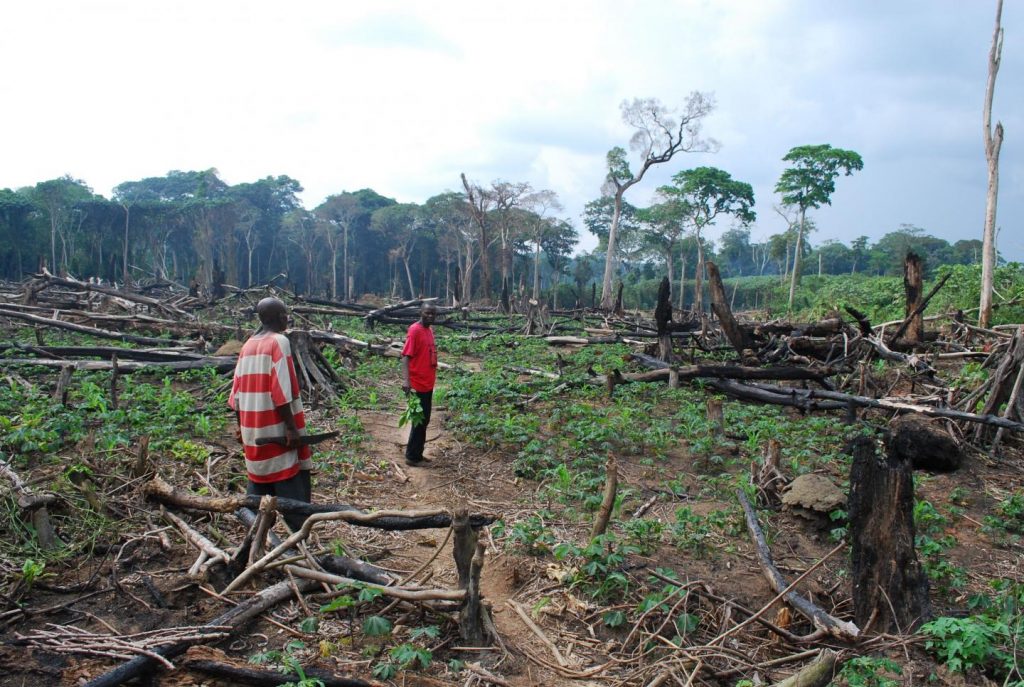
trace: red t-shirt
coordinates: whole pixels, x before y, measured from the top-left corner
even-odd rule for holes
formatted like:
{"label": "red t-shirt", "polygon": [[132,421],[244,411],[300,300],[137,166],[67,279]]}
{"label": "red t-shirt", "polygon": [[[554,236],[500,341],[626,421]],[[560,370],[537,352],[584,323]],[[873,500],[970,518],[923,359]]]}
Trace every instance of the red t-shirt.
{"label": "red t-shirt", "polygon": [[290,405],[296,427],[303,435],[305,425],[303,408],[288,339],[284,334],[265,332],[249,338],[243,346],[236,365],[232,390],[228,402],[230,407],[238,412],[248,478],[255,483],[270,483],[289,479],[298,473],[299,469],[311,469],[310,449],[307,445],[291,450],[280,444],[255,445],[255,440],[262,437],[285,436],[285,426],[276,407]]}
{"label": "red t-shirt", "polygon": [[410,387],[419,392],[428,392],[434,389],[436,379],[437,355],[433,331],[417,321],[409,327],[402,355],[408,357]]}

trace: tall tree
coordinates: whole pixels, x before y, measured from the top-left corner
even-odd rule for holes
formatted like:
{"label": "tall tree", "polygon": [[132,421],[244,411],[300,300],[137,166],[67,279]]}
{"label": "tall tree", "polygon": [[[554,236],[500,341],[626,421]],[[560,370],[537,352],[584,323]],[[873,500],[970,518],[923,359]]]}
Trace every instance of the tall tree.
{"label": "tall tree", "polygon": [[541,253],[546,236],[556,233],[559,224],[550,217],[548,213],[561,211],[563,208],[556,193],[550,190],[541,190],[528,194],[522,201],[523,207],[529,210],[527,218],[527,231],[529,238],[534,244],[533,279],[532,298],[537,301],[540,297],[540,275]]}
{"label": "tall tree", "polygon": [[718,148],[714,140],[700,137],[703,120],[715,107],[712,95],[694,91],[689,95],[682,112],[677,115],[654,98],[623,101],[620,106],[623,121],[635,130],[630,142],[631,150],[639,153],[640,167],[635,174],[631,171],[625,149],[614,147],[607,155],[607,171],[604,194],[613,197],[613,211],[608,237],[602,288],[601,307],[606,310],[612,308],[612,283],[623,197],[627,190],[641,181],[651,166],[668,162],[679,152],[704,152]]}
{"label": "tall tree", "polygon": [[704,253],[701,234],[704,229],[714,223],[719,215],[732,215],[744,226],[754,221],[756,216],[753,210],[754,200],[753,190],[750,184],[733,179],[729,173],[714,167],[700,167],[682,171],[672,176],[672,184],[660,187],[658,191],[662,196],[688,205],[691,209],[692,219],[698,252],[698,262],[695,274],[695,310],[702,310],[703,303]]}
{"label": "tall tree", "polygon": [[508,182],[499,180],[492,182],[491,188],[483,192],[488,195],[493,206],[492,213],[495,219],[494,225],[497,229],[500,251],[500,264],[502,293],[510,294],[512,290],[512,274],[516,245],[521,244],[528,222],[524,221],[523,213],[518,211],[523,207],[524,200],[530,195],[532,190],[530,184],[523,182]]}
{"label": "tall tree", "polygon": [[324,240],[331,253],[330,293],[332,299],[337,298],[338,260],[340,250],[342,263],[342,281],[345,301],[350,299],[349,278],[349,257],[348,252],[351,229],[358,216],[370,213],[363,208],[353,193],[344,192],[330,196],[313,211],[317,221],[317,231]]}
{"label": "tall tree", "polygon": [[979,326],[988,327],[991,320],[994,283],[994,275],[996,264],[996,212],[998,189],[998,170],[999,156],[1004,133],[1002,123],[997,121],[994,135],[991,126],[991,114],[996,76],[1000,65],[1003,36],[1001,25],[1002,0],[997,0],[995,26],[989,55],[988,74],[983,115],[985,152],[987,164],[988,180],[982,256],[982,279],[980,301]]}
{"label": "tall tree", "polygon": [[558,289],[562,275],[566,268],[573,250],[578,243],[578,233],[569,221],[562,219],[552,219],[550,223],[549,229],[544,232],[541,241],[541,247],[552,269],[552,285],[551,289],[552,309],[558,309]]}
{"label": "tall tree", "polygon": [[416,290],[414,286],[410,266],[414,246],[419,238],[418,231],[420,223],[420,208],[415,204],[396,204],[375,210],[371,218],[371,229],[382,235],[389,246],[389,256],[403,263],[410,298],[416,298]]}
{"label": "tall tree", "polygon": [[9,278],[22,279],[27,269],[36,268],[35,259],[27,265],[25,261],[26,254],[35,258],[38,251],[39,257],[45,250],[41,243],[39,233],[31,230],[30,219],[36,209],[27,192],[15,192],[8,189],[0,189],[0,273]]}
{"label": "tall tree", "polygon": [[818,208],[823,204],[831,204],[831,196],[835,189],[835,180],[842,171],[848,176],[854,171],[864,168],[862,158],[857,152],[835,148],[828,144],[795,146],[782,160],[793,163],[791,167],[784,170],[774,190],[781,194],[783,203],[798,208],[799,220],[788,303],[788,308],[792,310],[796,286],[799,282],[801,254],[807,208]]}
{"label": "tall tree", "polygon": [[239,214],[237,228],[240,232],[245,244],[246,256],[246,283],[249,287],[255,283],[261,271],[254,259],[261,246],[269,259],[277,245],[283,217],[288,213],[302,206],[297,195],[303,190],[300,182],[285,175],[275,177],[271,176],[249,183],[243,183],[230,187],[231,196],[242,201],[242,208]]}
{"label": "tall tree", "polygon": [[491,286],[490,246],[492,242],[490,232],[493,219],[490,212],[493,208],[493,198],[486,193],[479,185],[470,183],[463,172],[461,178],[470,210],[479,232],[479,261],[481,269],[481,296],[484,303],[489,303],[491,296]]}
{"label": "tall tree", "polygon": [[685,200],[669,198],[662,202],[638,211],[637,215],[642,227],[641,232],[643,239],[655,253],[664,259],[668,280],[669,293],[677,292],[679,296],[679,308],[682,309],[683,279],[685,275],[685,255],[681,256],[681,270],[677,290],[674,272],[674,262],[677,255],[681,253],[680,245],[688,226],[692,223],[693,209]]}
{"label": "tall tree", "polygon": [[[37,183],[30,193],[32,200],[43,209],[49,222],[50,232],[50,269],[56,272],[67,268],[69,228],[75,223],[80,223],[83,219],[80,212],[76,215],[74,206],[81,201],[90,200],[93,196],[92,189],[88,187],[84,181],[66,175],[60,178]],[[60,237],[62,248],[60,258],[58,260],[57,241]]]}
{"label": "tall tree", "polygon": [[456,299],[463,304],[468,304],[472,297],[473,287],[473,273],[478,260],[477,248],[477,234],[473,227],[472,210],[464,195],[454,192],[447,192],[430,198],[424,203],[423,212],[425,221],[432,224],[442,250],[448,245],[452,246],[455,252],[456,274],[456,285],[453,290]]}
{"label": "tall tree", "polygon": [[855,274],[858,265],[867,259],[868,237],[862,235],[853,240],[850,247],[851,253],[851,275]]}

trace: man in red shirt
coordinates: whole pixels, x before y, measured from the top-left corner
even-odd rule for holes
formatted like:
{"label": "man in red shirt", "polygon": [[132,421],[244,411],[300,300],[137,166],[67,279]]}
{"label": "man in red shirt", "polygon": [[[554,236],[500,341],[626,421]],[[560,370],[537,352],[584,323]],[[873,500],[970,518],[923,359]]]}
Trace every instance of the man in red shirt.
{"label": "man in red shirt", "polygon": [[420,319],[409,327],[402,355],[403,391],[408,394],[414,391],[419,398],[423,411],[423,419],[421,423],[412,425],[406,449],[405,460],[406,464],[412,466],[422,465],[427,462],[423,456],[427,427],[431,414],[433,390],[436,382],[437,354],[434,336],[431,327],[436,317],[436,307],[431,303],[424,303],[421,309]]}
{"label": "man in red shirt", "polygon": [[[288,328],[288,311],[284,303],[276,298],[265,298],[258,303],[256,309],[262,326],[243,346],[237,361],[229,405],[235,411],[245,455],[245,463],[249,480],[248,494],[270,495],[311,502],[310,447],[301,445],[300,437],[305,433],[304,412],[289,339],[282,333]],[[284,517],[292,530],[298,530],[306,516],[291,514]],[[258,438],[284,436],[284,443],[255,444]]]}

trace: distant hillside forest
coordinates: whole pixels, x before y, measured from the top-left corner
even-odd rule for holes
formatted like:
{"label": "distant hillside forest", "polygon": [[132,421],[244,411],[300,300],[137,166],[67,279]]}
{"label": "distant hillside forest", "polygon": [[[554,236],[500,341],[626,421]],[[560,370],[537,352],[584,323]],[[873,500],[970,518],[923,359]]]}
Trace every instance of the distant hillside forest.
{"label": "distant hillside forest", "polygon": [[[497,300],[505,287],[509,297],[535,296],[558,308],[591,302],[592,284],[600,282],[611,210],[610,198],[599,198],[588,204],[581,223],[602,242],[594,252],[574,256],[579,238],[577,230],[564,216],[556,194],[524,183],[496,182],[484,187],[464,178],[461,191],[440,193],[421,204],[397,202],[370,189],[332,195],[311,211],[300,206],[300,183],[286,175],[228,186],[213,168],[125,182],[117,186],[110,200],[95,193],[82,181],[67,176],[16,190],[0,189],[0,277],[17,281],[45,266],[54,272],[114,282],[166,279],[207,292],[217,283],[246,287],[275,281],[297,293],[350,301],[368,293],[393,297],[436,295],[461,303]],[[669,272],[677,304],[692,303],[692,294],[679,294],[679,283],[689,285],[698,260],[697,239],[682,221],[667,227],[656,209],[627,206],[623,208],[618,245],[620,280],[626,285],[627,307],[650,307],[660,278]],[[980,263],[982,241],[965,239],[952,244],[905,224],[871,244],[865,235],[848,243],[803,241],[802,275],[901,275],[904,255],[911,250],[921,255],[930,274],[943,265]],[[706,259],[716,261],[724,277],[786,276],[791,269],[796,230],[791,220],[790,230],[753,243],[748,228],[737,224],[725,230],[717,241],[700,240]],[[757,306],[757,294],[742,296],[739,305]]]}

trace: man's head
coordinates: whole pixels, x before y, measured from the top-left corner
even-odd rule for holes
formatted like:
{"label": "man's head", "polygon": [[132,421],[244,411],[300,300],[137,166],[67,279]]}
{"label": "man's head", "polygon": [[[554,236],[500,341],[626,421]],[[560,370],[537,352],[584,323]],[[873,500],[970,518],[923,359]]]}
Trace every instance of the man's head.
{"label": "man's head", "polygon": [[288,327],[288,310],[284,302],[277,298],[273,297],[263,298],[257,305],[256,310],[257,314],[264,328],[274,332],[284,332]]}
{"label": "man's head", "polygon": [[436,318],[436,314],[437,310],[435,305],[432,303],[424,303],[421,308],[420,315],[420,322],[423,326],[428,327],[432,325]]}

